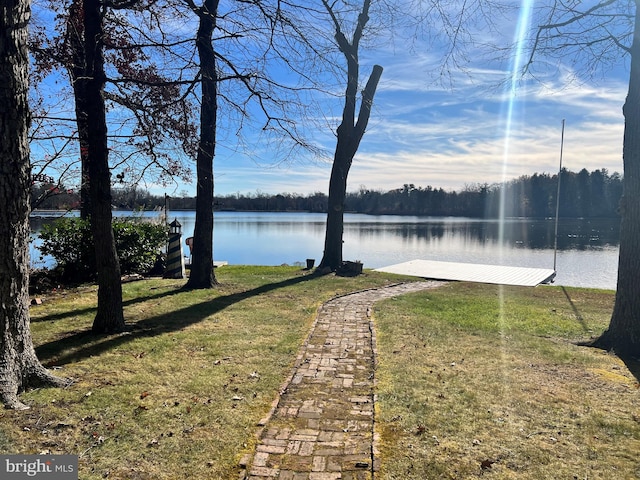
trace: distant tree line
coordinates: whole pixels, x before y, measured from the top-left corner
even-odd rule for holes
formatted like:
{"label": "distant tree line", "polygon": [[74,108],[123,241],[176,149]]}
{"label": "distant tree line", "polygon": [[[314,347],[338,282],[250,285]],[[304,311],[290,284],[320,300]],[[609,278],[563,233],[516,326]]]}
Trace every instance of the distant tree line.
{"label": "distant tree line", "polygon": [[[460,191],[446,191],[442,188],[422,187],[409,184],[389,191],[371,190],[362,187],[359,191],[346,194],[346,209],[350,212],[383,215],[460,216],[478,218],[498,218],[503,208],[505,217],[555,217],[558,174],[536,174],[518,178],[502,184],[478,184],[468,185]],[[560,217],[618,217],[618,206],[622,192],[622,176],[616,172],[610,175],[606,168],[590,172],[583,168],[578,173],[563,168],[560,177],[561,186],[559,213]],[[215,210],[250,211],[298,211],[327,213],[327,195],[319,192],[305,195],[290,193],[272,194],[258,193],[215,196]],[[195,210],[195,197],[154,195],[144,189],[132,188],[116,188],[113,192],[113,205],[115,209],[150,210],[167,207],[171,210]],[[58,185],[39,183],[33,186],[33,208],[50,209],[75,209],[80,199],[77,194]]]}
{"label": "distant tree line", "polygon": [[[541,218],[555,216],[558,185],[558,175],[540,174],[521,177],[503,184],[480,184],[468,185],[460,192],[448,192],[440,188],[436,189],[430,186],[423,188],[408,183],[401,188],[384,192],[363,189],[349,196],[348,205],[351,210],[361,213],[382,214],[448,216],[461,216],[477,218],[500,218],[502,208],[506,217],[518,217]],[[561,186],[559,208],[559,216],[574,218],[618,217],[618,204],[622,194],[622,176],[617,173],[609,174],[606,169],[595,170],[591,173],[584,169],[577,173],[563,169],[560,175]]]}

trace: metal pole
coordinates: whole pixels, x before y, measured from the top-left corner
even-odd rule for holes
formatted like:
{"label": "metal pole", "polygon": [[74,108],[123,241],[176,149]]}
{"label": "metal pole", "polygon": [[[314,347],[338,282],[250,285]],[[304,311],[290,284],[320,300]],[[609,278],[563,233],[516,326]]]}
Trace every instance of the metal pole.
{"label": "metal pole", "polygon": [[169,225],[168,218],[168,201],[169,197],[165,192],[164,197],[164,211],[165,223],[167,227]]}
{"label": "metal pole", "polygon": [[562,170],[563,150],[564,137],[565,123],[565,119],[562,119],[562,126],[561,139],[560,154],[559,169],[557,185],[556,207],[555,220],[554,252],[553,269],[555,274],[556,270],[557,251],[558,233],[559,204],[561,186],[561,174]]}

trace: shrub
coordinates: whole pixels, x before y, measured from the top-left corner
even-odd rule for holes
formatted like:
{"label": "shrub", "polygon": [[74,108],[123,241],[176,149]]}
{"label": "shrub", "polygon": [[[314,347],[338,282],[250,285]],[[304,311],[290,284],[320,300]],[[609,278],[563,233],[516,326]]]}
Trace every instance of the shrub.
{"label": "shrub", "polygon": [[57,263],[56,270],[66,280],[84,281],[95,277],[96,266],[94,249],[89,222],[79,218],[62,218],[50,224],[43,225],[40,234],[42,244],[38,247],[42,254],[52,256]]}
{"label": "shrub", "polygon": [[[89,221],[78,218],[62,218],[50,224],[44,225],[40,233],[42,245],[38,247],[42,254],[52,256],[56,262],[61,275],[66,280],[83,281],[94,279],[96,275],[96,267],[94,246]],[[134,273],[145,274],[152,268],[160,251],[167,241],[167,233],[165,225],[136,219],[114,218],[113,223],[114,235],[122,274],[130,274]]]}

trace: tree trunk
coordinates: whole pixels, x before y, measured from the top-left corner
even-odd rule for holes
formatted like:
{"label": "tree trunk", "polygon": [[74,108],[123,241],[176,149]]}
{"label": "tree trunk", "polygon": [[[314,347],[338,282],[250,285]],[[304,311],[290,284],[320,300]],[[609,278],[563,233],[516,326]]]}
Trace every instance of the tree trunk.
{"label": "tree trunk", "polygon": [[375,65],[363,92],[362,101],[357,122],[353,125],[356,99],[358,72],[357,55],[345,55],[349,59],[348,84],[342,122],[337,131],[337,142],[331,174],[329,188],[327,222],[323,257],[318,268],[329,268],[333,271],[339,269],[343,262],[342,253],[343,243],[344,202],[346,197],[347,178],[351,165],[367,126],[376,89],[383,70],[379,65]]}
{"label": "tree trunk", "polygon": [[83,102],[87,109],[86,113],[88,140],[88,168],[90,180],[91,214],[90,220],[96,255],[98,287],[98,300],[97,311],[92,330],[97,333],[111,333],[125,330],[125,324],[123,312],[120,267],[116,249],[112,224],[110,171],[108,161],[106,113],[103,91],[106,80],[104,69],[103,48],[102,38],[103,32],[100,0],[83,0],[85,35],[85,56],[87,64],[87,73],[82,80],[81,90],[86,96]]}
{"label": "tree trunk", "polygon": [[636,1],[635,29],[633,43],[631,49],[631,67],[628,93],[623,110],[625,121],[623,152],[624,175],[623,180],[623,193],[620,206],[621,222],[617,288],[614,308],[609,326],[602,336],[593,342],[593,346],[610,350],[621,356],[640,357],[640,6]]}
{"label": "tree trunk", "polygon": [[88,133],[88,115],[89,109],[86,103],[87,96],[83,89],[86,83],[81,80],[87,75],[85,52],[84,18],[82,7],[82,0],[74,0],[70,6],[66,25],[65,40],[71,53],[71,65],[67,66],[68,71],[74,92],[76,119],[80,151],[81,169],[80,200],[80,217],[87,220],[90,215],[90,192],[88,150],[89,146]]}
{"label": "tree trunk", "polygon": [[196,212],[191,269],[189,278],[185,288],[194,289],[211,288],[217,283],[213,267],[213,214],[214,192],[213,162],[215,153],[217,108],[217,77],[215,55],[212,43],[213,32],[216,25],[216,19],[219,0],[205,0],[202,7],[198,12],[200,21],[196,41],[200,62],[202,97],[200,117],[200,139],[197,160],[197,175]]}
{"label": "tree trunk", "polygon": [[368,14],[371,0],[364,0],[351,41],[347,39],[332,5],[326,0],[321,0],[335,25],[335,39],[347,63],[347,82],[342,119],[337,131],[337,142],[331,174],[329,189],[327,223],[323,257],[317,269],[329,268],[334,271],[342,267],[344,206],[346,194],[347,178],[351,165],[367,126],[376,89],[383,70],[381,66],[375,65],[362,94],[362,100],[356,123],[356,110],[359,76],[359,43],[369,18]]}
{"label": "tree trunk", "polygon": [[28,75],[27,26],[30,15],[30,5],[28,0],[0,0],[0,206],[0,300],[0,400],[8,408],[21,409],[28,408],[18,400],[18,393],[29,387],[48,385],[62,385],[67,382],[52,375],[38,362],[33,345],[30,330],[28,282],[29,276],[29,195],[31,184],[31,169],[29,159],[28,131],[30,119],[28,103]]}

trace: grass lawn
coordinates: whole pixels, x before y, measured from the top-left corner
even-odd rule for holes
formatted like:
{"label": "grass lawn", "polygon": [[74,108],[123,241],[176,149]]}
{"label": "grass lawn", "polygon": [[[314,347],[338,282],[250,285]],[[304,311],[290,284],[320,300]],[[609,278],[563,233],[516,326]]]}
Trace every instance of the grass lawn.
{"label": "grass lawn", "polygon": [[[268,412],[310,328],[319,305],[335,295],[396,282],[400,277],[368,271],[357,277],[313,276],[295,267],[255,267],[225,266],[216,271],[221,286],[211,291],[180,291],[183,281],[157,279],[124,284],[125,316],[133,328],[123,335],[90,335],[97,290],[91,286],[46,296],[42,305],[32,307],[32,332],[41,362],[76,381],[68,389],[39,389],[20,396],[32,408],[24,412],[0,411],[0,451],[7,453],[63,453],[80,455],[80,479],[237,479],[239,457],[253,449],[258,422]],[[381,438],[382,472],[375,478],[394,479],[477,478],[640,478],[640,392],[633,365],[627,366],[614,356],[574,344],[600,332],[608,324],[614,293],[556,287],[512,288],[451,282],[442,287],[381,302],[374,309],[379,354],[376,421]]]}
{"label": "grass lawn", "polygon": [[158,279],[123,284],[126,320],[135,328],[125,334],[96,336],[89,333],[94,315],[96,287],[87,287],[44,297],[43,305],[31,307],[33,337],[40,360],[63,376],[76,379],[68,389],[44,389],[27,392],[20,399],[32,407],[23,413],[0,409],[0,452],[34,454],[46,452],[79,455],[80,479],[237,479],[239,457],[253,448],[258,421],[265,416],[293,365],[298,350],[308,333],[319,305],[337,294],[392,283],[392,276],[369,273],[358,277],[312,276],[296,267],[248,267],[226,266],[217,270],[220,287],[209,291],[180,291],[184,281]]}
{"label": "grass lawn", "polygon": [[638,364],[626,365],[613,355],[575,344],[601,332],[608,325],[614,298],[613,292],[555,287],[521,288],[459,283],[451,283],[438,289],[391,299],[377,305],[375,315],[379,353],[377,427],[381,436],[382,480],[491,478],[498,479],[640,479],[640,399]]}

